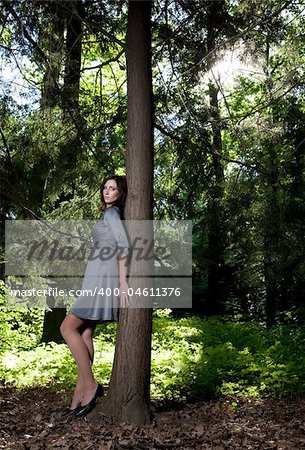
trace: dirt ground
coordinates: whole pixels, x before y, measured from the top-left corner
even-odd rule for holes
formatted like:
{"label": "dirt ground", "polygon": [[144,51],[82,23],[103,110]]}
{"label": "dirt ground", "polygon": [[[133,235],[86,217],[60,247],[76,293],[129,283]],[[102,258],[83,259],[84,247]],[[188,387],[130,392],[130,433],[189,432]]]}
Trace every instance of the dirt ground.
{"label": "dirt ground", "polygon": [[262,401],[225,399],[199,402],[194,404],[171,405],[154,401],[155,416],[151,426],[135,426],[124,423],[119,425],[115,423],[96,409],[94,421],[90,416],[79,418],[61,418],[60,413],[69,404],[70,394],[63,391],[55,392],[50,389],[41,388],[19,391],[0,387],[0,449],[63,450],[114,450],[129,449],[133,450],[174,449],[180,450],[197,449],[229,450],[236,449],[271,449],[300,450],[305,449],[305,400],[295,400],[287,399],[275,400],[267,399]]}

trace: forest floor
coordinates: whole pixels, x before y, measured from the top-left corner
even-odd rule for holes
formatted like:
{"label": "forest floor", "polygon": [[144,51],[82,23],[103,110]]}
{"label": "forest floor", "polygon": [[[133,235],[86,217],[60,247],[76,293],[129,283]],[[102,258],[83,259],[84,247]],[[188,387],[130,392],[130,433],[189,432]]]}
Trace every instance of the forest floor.
{"label": "forest floor", "polygon": [[68,450],[72,449],[83,450],[135,450],[172,449],[177,450],[200,449],[226,450],[237,449],[273,449],[298,450],[305,449],[305,400],[282,399],[278,400],[267,399],[258,401],[254,400],[222,399],[198,402],[193,404],[169,405],[154,401],[155,415],[151,426],[135,426],[127,424],[116,424],[110,419],[95,409],[94,419],[89,416],[81,418],[61,418],[60,413],[69,403],[70,393],[41,388],[18,391],[8,388],[0,388],[0,449],[11,450],[29,449],[34,450]]}

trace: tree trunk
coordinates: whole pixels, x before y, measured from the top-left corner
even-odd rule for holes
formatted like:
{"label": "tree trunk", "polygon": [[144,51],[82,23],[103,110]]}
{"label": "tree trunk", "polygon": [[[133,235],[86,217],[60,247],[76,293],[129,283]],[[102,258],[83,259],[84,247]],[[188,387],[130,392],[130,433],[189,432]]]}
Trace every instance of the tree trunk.
{"label": "tree trunk", "polygon": [[[225,306],[227,299],[227,294],[225,284],[224,252],[225,248],[225,234],[223,223],[224,172],[221,160],[218,156],[212,154],[212,178],[209,190],[208,211],[208,253],[209,257],[208,276],[207,302],[205,312],[208,315],[223,315],[225,312]],[[212,66],[213,62],[213,53],[216,47],[217,39],[225,28],[225,20],[222,14],[224,11],[224,2],[208,2],[207,9],[207,28],[206,47],[209,65]],[[212,149],[217,153],[221,155],[223,150],[222,148],[221,121],[218,102],[218,95],[219,89],[212,80],[209,84],[210,112],[212,123]],[[223,24],[219,29],[219,23]]]}
{"label": "tree trunk", "polygon": [[[281,207],[279,199],[279,173],[277,147],[273,142],[267,142],[268,149],[267,162],[268,176],[267,180],[266,199],[264,222],[264,271],[266,295],[265,311],[267,327],[269,327],[275,324],[279,301],[281,293],[280,288],[280,281],[281,277],[280,270],[280,251],[282,235]],[[274,103],[273,92],[273,84],[272,73],[270,65],[270,33],[268,29],[266,37],[266,51],[265,55],[266,61],[265,69],[267,92],[268,99],[271,105]],[[273,111],[271,107],[270,114],[270,127],[275,127],[276,123]]]}
{"label": "tree trunk", "polygon": [[[129,193],[126,210],[126,219],[139,220],[152,220],[153,166],[153,107],[151,61],[151,38],[150,23],[151,1],[130,1],[129,5],[126,54],[127,60],[128,123],[127,140],[127,176]],[[116,347],[112,374],[108,394],[102,403],[102,410],[113,416],[120,422],[127,422],[139,424],[146,424],[151,421],[150,400],[150,364],[151,344],[152,308],[127,308],[120,310],[120,318],[118,326]],[[144,265],[143,261],[131,265],[129,281],[129,287],[141,287],[136,275],[147,274],[151,269],[151,263]],[[144,279],[142,287],[150,287],[151,283]]]}
{"label": "tree trunk", "polygon": [[58,343],[64,342],[60,332],[60,326],[66,314],[66,308],[54,308],[56,302],[54,296],[49,296],[47,299],[48,306],[53,309],[45,311],[44,317],[43,330],[41,342],[50,342],[52,341]]}
{"label": "tree trunk", "polygon": [[[213,172],[213,178],[210,190],[210,194],[208,206],[209,228],[208,246],[209,252],[208,283],[207,306],[206,311],[207,315],[223,315],[225,312],[225,306],[227,298],[224,261],[225,238],[224,234],[223,215],[224,177],[223,167],[220,158],[213,155],[213,162],[212,166]],[[219,90],[211,83],[209,87],[211,115],[212,117],[212,131],[213,135],[212,140],[213,150],[219,154],[222,154],[222,143],[219,112],[217,95]]]}
{"label": "tree trunk", "polygon": [[[83,26],[82,22],[85,15],[85,10],[83,4],[77,0],[66,1],[65,8],[61,8],[61,14],[66,16],[66,31],[65,52],[66,54],[62,106],[66,116],[66,121],[71,121],[78,131],[75,139],[69,141],[68,145],[61,148],[60,161],[60,170],[62,174],[62,180],[71,185],[71,192],[61,192],[58,197],[54,207],[59,207],[60,203],[67,201],[74,197],[75,186],[71,175],[77,166],[77,155],[81,153],[82,145],[80,135],[83,129],[83,122],[79,113],[79,98],[82,46]],[[52,308],[52,310],[45,313],[43,330],[42,341],[47,342],[51,340],[59,343],[63,340],[59,330],[60,325],[66,314],[66,308]],[[48,303],[54,305],[53,299],[48,299]]]}
{"label": "tree trunk", "polygon": [[48,62],[43,79],[43,89],[41,101],[41,108],[43,109],[56,106],[60,103],[59,90],[59,84],[60,68],[63,55],[64,21],[59,12],[58,5],[52,1],[46,4],[49,21],[48,35],[42,38],[47,49]]}
{"label": "tree trunk", "polygon": [[80,72],[81,67],[82,45],[82,40],[83,28],[82,21],[85,14],[83,5],[77,0],[72,0],[66,3],[70,14],[67,18],[66,41],[66,56],[64,82],[64,105],[74,110],[78,110],[79,102]]}
{"label": "tree trunk", "polygon": [[[64,20],[61,6],[55,2],[50,2],[47,6],[49,14],[50,28],[48,39],[48,56],[49,60],[44,77],[44,84],[41,108],[46,111],[51,108],[60,104],[60,94],[59,87],[60,67],[64,52],[63,53]],[[61,323],[66,315],[66,308],[55,308],[55,301],[54,297],[50,296],[45,300],[50,309],[45,311],[44,318],[41,342],[48,342],[53,341],[59,343],[64,341],[59,331]],[[34,166],[32,174],[32,186],[31,195],[37,197],[31,199],[33,204],[37,204],[41,205],[43,201],[45,180],[49,169],[49,164],[44,156]],[[71,159],[70,153],[63,156],[61,160],[64,166],[69,167],[70,165],[67,161]],[[60,197],[61,201],[67,200],[67,193]],[[59,207],[59,201],[57,201],[55,207]],[[67,31],[67,37],[71,34]],[[72,195],[68,193],[68,198]],[[46,128],[49,125],[45,124]]]}
{"label": "tree trunk", "polygon": [[79,102],[81,71],[82,45],[83,35],[83,21],[85,17],[85,9],[83,4],[77,0],[66,1],[66,33],[65,50],[66,56],[65,60],[64,83],[62,93],[62,104],[65,120],[75,128],[76,132],[75,138],[71,139],[67,145],[61,148],[60,169],[64,181],[71,185],[71,192],[66,193],[62,192],[59,196],[55,206],[59,206],[61,202],[68,201],[74,197],[74,193],[75,185],[73,180],[76,167],[77,167],[78,155],[82,155],[82,140],[81,136],[84,134],[85,126],[85,122],[80,115]]}
{"label": "tree trunk", "polygon": [[297,99],[292,97],[290,106],[287,111],[286,126],[287,132],[285,138],[293,143],[293,148],[290,161],[290,169],[291,183],[288,192],[288,199],[285,214],[285,247],[282,251],[282,256],[284,269],[281,284],[281,296],[279,306],[280,311],[286,311],[293,307],[299,308],[303,304],[304,294],[304,283],[297,272],[305,259],[305,253],[304,246],[300,244],[300,240],[305,233],[304,214],[305,216],[305,115]]}
{"label": "tree trunk", "polygon": [[266,292],[266,304],[265,308],[266,322],[268,328],[276,323],[276,316],[278,308],[278,303],[280,295],[280,287],[279,260],[281,234],[280,227],[281,222],[280,211],[280,207],[278,199],[278,174],[276,169],[271,175],[271,185],[269,188],[269,193],[267,190],[267,201],[265,209],[264,226],[264,269]]}

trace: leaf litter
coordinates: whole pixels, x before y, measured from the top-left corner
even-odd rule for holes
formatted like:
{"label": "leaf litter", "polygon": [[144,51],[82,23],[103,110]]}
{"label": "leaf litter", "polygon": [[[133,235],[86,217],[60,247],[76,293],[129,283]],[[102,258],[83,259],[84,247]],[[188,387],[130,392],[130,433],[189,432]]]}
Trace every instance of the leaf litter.
{"label": "leaf litter", "polygon": [[56,391],[50,388],[38,388],[18,391],[4,386],[0,391],[0,450],[70,450],[74,449],[87,450],[155,450],[163,449],[186,450],[192,449],[211,450],[257,449],[262,450],[305,450],[305,399],[262,399],[264,400],[225,398],[184,404],[166,403],[159,401],[152,401],[154,416],[152,423],[146,426],[133,425],[126,423],[118,424],[98,410],[98,404],[92,414],[82,418],[61,417],[61,413],[67,405],[69,396],[66,391]]}

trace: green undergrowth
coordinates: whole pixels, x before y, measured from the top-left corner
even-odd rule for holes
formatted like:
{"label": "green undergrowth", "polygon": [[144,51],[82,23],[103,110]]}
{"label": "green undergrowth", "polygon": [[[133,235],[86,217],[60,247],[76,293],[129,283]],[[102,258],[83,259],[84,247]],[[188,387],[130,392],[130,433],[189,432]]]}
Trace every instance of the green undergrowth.
{"label": "green undergrowth", "polygon": [[305,397],[305,380],[303,375],[305,368],[305,355],[302,351],[305,343],[305,329],[296,325],[280,325],[267,330],[262,324],[254,322],[239,323],[226,321],[216,317],[205,319],[201,319],[196,316],[177,320],[166,318],[155,319],[154,334],[154,346],[152,367],[153,371],[153,392],[158,396],[169,398],[193,400],[205,399],[217,396],[234,396],[258,398],[267,396],[276,397],[288,396],[297,397]]}
{"label": "green undergrowth", "polygon": [[[172,317],[170,310],[160,310],[155,312],[153,321],[151,393],[153,398],[182,401],[195,401],[219,396],[262,397],[270,396],[275,397],[287,396],[298,397],[305,397],[305,355],[303,351],[305,340],[305,329],[296,325],[281,325],[268,330],[260,324],[252,322],[240,323],[225,321],[217,317],[202,319],[195,316],[177,319]],[[51,386],[56,389],[74,387],[76,378],[76,365],[66,345],[52,342],[45,344],[39,343],[42,329],[43,311],[35,310],[4,310],[3,307],[0,311],[0,336],[2,344],[0,351],[0,381],[2,385],[22,388],[36,385]],[[116,323],[110,323],[97,326],[95,334],[95,355],[94,372],[96,377],[100,382],[108,384],[112,366],[116,331]]]}

